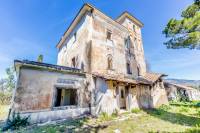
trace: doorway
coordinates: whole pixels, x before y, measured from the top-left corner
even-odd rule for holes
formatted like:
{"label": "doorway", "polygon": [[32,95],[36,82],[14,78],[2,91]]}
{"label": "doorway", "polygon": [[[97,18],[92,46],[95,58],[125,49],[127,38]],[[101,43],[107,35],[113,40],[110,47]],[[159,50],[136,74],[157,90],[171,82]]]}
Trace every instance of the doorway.
{"label": "doorway", "polygon": [[126,103],[125,90],[124,86],[119,86],[119,99],[120,109],[126,109]]}

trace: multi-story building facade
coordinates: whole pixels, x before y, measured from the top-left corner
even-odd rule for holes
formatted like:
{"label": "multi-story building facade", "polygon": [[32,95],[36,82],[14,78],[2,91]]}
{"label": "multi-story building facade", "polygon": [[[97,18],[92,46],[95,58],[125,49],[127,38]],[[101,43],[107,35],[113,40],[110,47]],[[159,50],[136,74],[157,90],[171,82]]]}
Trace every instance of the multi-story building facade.
{"label": "multi-story building facade", "polygon": [[[80,115],[88,112],[94,115],[97,115],[102,112],[106,112],[110,114],[115,110],[124,109],[128,111],[134,108],[152,108],[167,103],[167,97],[162,80],[163,74],[148,73],[146,69],[142,39],[141,29],[143,25],[140,21],[127,12],[122,13],[115,21],[100,11],[89,4],[85,4],[81,9],[57,45],[58,51],[58,60],[57,65],[53,65],[42,63],[26,61],[15,61],[15,66],[18,71],[18,80],[14,94],[12,109],[13,110],[21,112],[26,115],[31,114],[33,122],[52,120],[66,118]],[[45,112],[46,116],[41,116],[41,111]],[[34,99],[31,104],[31,99]]]}

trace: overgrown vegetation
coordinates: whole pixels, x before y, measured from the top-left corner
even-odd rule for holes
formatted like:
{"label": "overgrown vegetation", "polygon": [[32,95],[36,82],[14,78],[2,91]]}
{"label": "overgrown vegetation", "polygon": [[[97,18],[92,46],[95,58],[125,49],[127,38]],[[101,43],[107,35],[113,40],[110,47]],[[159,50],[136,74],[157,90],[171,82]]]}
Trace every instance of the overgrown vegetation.
{"label": "overgrown vegetation", "polygon": [[132,109],[131,112],[132,113],[138,113],[142,111],[138,108],[134,108],[136,109]]}
{"label": "overgrown vegetation", "polygon": [[9,118],[6,123],[7,124],[3,127],[3,131],[5,131],[9,129],[14,130],[19,129],[21,127],[25,127],[29,125],[29,121],[30,117],[21,117],[19,113],[17,113],[13,112],[12,114],[12,118]]}
{"label": "overgrown vegetation", "polygon": [[[141,132],[145,133],[152,132],[185,132],[194,133],[199,132],[200,116],[200,108],[196,105],[198,105],[199,101],[194,101],[192,102],[171,102],[170,105],[163,105],[156,109],[149,110],[145,110],[133,109],[131,112],[119,114],[118,110],[114,111],[114,113],[110,115],[104,112],[97,118],[83,118],[74,120],[70,120],[60,123],[53,125],[49,125],[38,127],[29,127],[21,128],[15,131],[16,132],[30,133],[41,132],[49,132],[53,133],[66,132],[98,132],[102,133],[107,132],[113,132],[118,129],[121,132]],[[129,119],[123,119],[127,117]]]}

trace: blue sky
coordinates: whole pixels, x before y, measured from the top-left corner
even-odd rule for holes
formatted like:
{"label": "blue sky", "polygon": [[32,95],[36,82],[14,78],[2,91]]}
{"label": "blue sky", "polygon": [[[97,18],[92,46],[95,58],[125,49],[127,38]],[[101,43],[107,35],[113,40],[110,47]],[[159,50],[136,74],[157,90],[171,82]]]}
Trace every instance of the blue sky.
{"label": "blue sky", "polygon": [[[83,4],[83,0],[16,0],[2,0],[0,3],[0,77],[5,76],[5,69],[13,64],[13,59],[23,59],[36,60],[39,54],[44,54],[44,62],[56,64],[57,58],[57,50],[55,46],[65,31],[76,14]],[[114,19],[124,11],[127,10],[144,23],[144,28],[142,29],[145,54],[145,56],[151,66],[152,71],[168,74],[170,78],[200,79],[200,51],[196,50],[181,49],[179,50],[169,50],[162,44],[166,40],[162,32],[165,25],[170,18],[180,18],[181,11],[194,1],[192,0],[120,0],[84,0],[99,9],[106,14]]]}

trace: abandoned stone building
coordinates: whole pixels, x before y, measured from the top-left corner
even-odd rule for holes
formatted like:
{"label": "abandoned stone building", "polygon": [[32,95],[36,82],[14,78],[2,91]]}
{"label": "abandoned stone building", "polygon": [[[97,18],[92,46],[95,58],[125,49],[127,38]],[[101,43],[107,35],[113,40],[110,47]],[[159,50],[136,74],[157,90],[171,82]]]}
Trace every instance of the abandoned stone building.
{"label": "abandoned stone building", "polygon": [[122,13],[117,19],[112,19],[100,11],[89,4],[85,4],[80,10],[77,15],[68,28],[57,45],[58,51],[57,65],[43,63],[25,60],[23,61],[15,60],[15,67],[17,71],[17,82],[13,97],[12,111],[20,112],[23,116],[30,115],[32,123],[44,122],[62,119],[73,118],[88,113],[88,114],[97,115],[102,112],[106,112],[109,114],[116,110],[126,110],[128,111],[134,108],[153,108],[168,103],[168,101],[162,78],[166,75],[162,74],[152,73],[147,72],[146,67],[142,40],[141,29],[143,25],[139,20],[127,12]]}
{"label": "abandoned stone building", "polygon": [[200,99],[200,91],[194,88],[187,86],[175,83],[168,82],[164,82],[164,85],[167,93],[168,99],[168,100],[173,101],[199,101]]}

